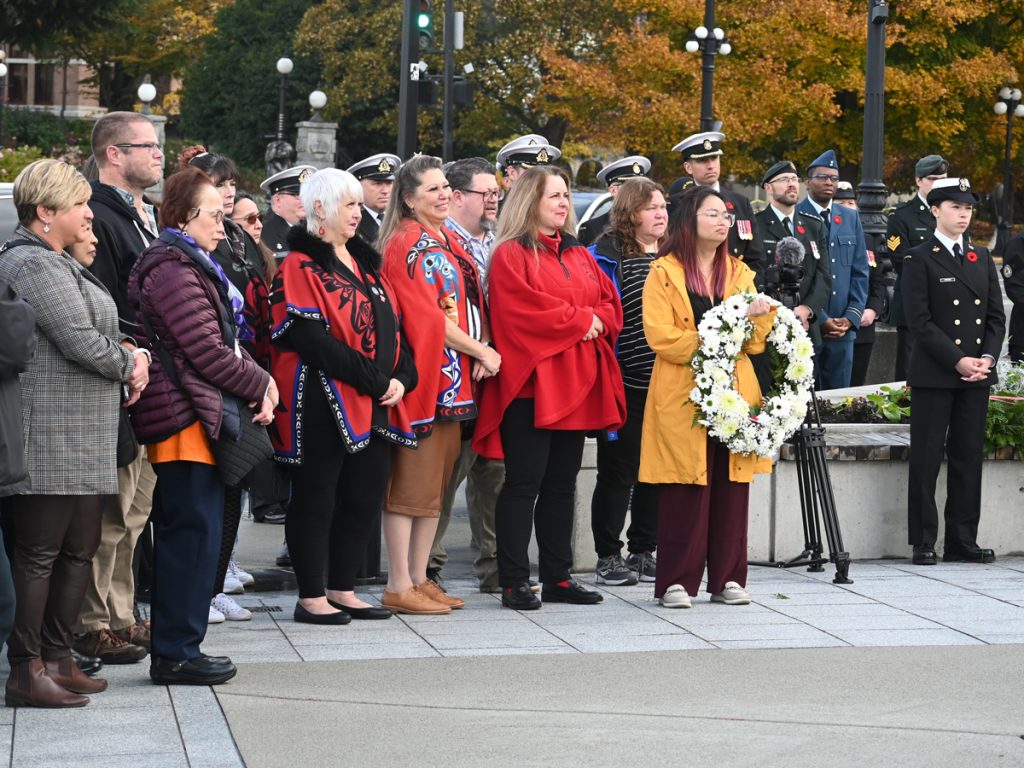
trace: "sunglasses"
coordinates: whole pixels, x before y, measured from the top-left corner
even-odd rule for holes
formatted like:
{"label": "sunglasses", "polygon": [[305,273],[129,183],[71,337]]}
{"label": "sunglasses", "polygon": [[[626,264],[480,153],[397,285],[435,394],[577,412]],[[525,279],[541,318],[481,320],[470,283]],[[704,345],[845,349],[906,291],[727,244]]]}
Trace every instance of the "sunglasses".
{"label": "sunglasses", "polygon": [[243,221],[250,226],[254,226],[258,220],[261,224],[264,220],[264,214],[261,212],[254,212],[252,213],[240,218],[232,217],[232,220],[239,224]]}

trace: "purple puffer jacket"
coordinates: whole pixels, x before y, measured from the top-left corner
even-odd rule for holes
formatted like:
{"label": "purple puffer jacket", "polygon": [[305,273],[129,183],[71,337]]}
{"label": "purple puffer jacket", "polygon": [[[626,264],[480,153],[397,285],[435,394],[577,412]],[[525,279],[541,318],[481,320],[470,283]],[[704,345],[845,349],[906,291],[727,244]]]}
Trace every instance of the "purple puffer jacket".
{"label": "purple puffer jacket", "polygon": [[[177,386],[165,372],[159,356],[154,352],[149,374],[149,384],[131,410],[133,425],[139,440],[144,444],[157,442],[189,426],[198,419],[211,440],[220,435],[222,415],[222,391],[238,396],[246,402],[262,401],[269,383],[269,375],[243,350],[240,357],[224,343],[220,327],[226,313],[212,279],[181,249],[157,239],[138,259],[130,274],[128,296],[142,326],[142,311],[173,361],[181,387]],[[135,334],[140,344],[153,350],[143,326]]]}

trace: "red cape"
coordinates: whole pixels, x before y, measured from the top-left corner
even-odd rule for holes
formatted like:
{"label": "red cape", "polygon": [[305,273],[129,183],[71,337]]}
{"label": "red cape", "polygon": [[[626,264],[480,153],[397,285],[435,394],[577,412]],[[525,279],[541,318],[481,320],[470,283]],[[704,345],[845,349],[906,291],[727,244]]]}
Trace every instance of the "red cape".
{"label": "red cape", "polygon": [[[402,311],[402,332],[413,353],[419,378],[418,387],[403,399],[417,436],[424,437],[430,433],[435,418],[451,421],[469,420],[476,416],[472,379],[472,357],[444,347],[447,318],[451,318],[464,331],[469,333],[473,316],[479,322],[481,292],[473,260],[462,249],[455,237],[440,238],[412,219],[404,219],[385,246],[383,273],[396,292]],[[474,295],[478,306],[472,305]]]}
{"label": "red cape", "polygon": [[[488,274],[490,328],[495,347],[503,358],[499,375],[485,381],[479,398],[480,410],[474,433],[473,449],[488,458],[504,458],[499,429],[506,407],[530,384],[535,402],[535,427],[564,430],[594,430],[617,429],[624,423],[626,414],[624,389],[613,347],[624,320],[616,288],[595,263],[590,253],[574,240],[564,235],[564,241],[546,238],[537,252],[517,242],[505,242],[494,251]],[[594,341],[581,341],[591,326],[594,313],[601,319],[606,331]]]}

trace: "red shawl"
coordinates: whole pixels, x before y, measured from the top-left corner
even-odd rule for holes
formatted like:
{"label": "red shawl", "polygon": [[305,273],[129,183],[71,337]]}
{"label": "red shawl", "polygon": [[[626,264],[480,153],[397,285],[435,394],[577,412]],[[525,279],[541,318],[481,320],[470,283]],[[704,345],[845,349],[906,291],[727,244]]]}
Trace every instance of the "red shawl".
{"label": "red shawl", "polygon": [[[347,451],[353,453],[366,447],[373,431],[400,445],[415,446],[416,442],[403,401],[387,410],[387,426],[373,426],[374,400],[344,381],[327,378],[323,373],[305,364],[296,352],[275,345],[272,350],[272,373],[280,393],[280,401],[271,430],[277,461],[287,464],[301,464],[303,460],[301,421],[304,395],[307,387],[317,386],[323,389]],[[271,307],[272,322],[271,337],[276,340],[283,335],[297,318],[313,319],[323,323],[331,335],[361,354],[376,360],[377,345],[374,303],[356,284],[321,266],[305,253],[293,250],[283,261],[275,276]],[[364,285],[369,290],[385,297],[377,311],[398,312],[394,302],[394,292],[369,264],[359,259]],[[394,357],[390,364],[390,371],[398,365],[401,348],[397,318],[392,324],[395,330]]]}
{"label": "red shawl", "polygon": [[[526,387],[535,400],[535,426],[542,429],[577,430],[617,429],[625,422],[625,393],[614,349],[623,322],[621,305],[614,285],[597,266],[590,253],[572,238],[543,238],[538,251],[509,240],[494,251],[488,273],[490,332],[503,361],[498,376],[485,380],[480,399],[480,413],[474,432],[474,450],[489,458],[503,458],[499,427],[506,408]],[[606,332],[593,341],[581,341],[591,326],[594,313],[601,319]]]}
{"label": "red shawl", "polygon": [[457,323],[458,327],[478,339],[482,308],[480,287],[475,266],[454,237],[431,233],[413,219],[404,219],[385,246],[383,273],[395,290],[402,310],[402,332],[413,353],[419,378],[418,387],[404,399],[412,425],[420,438],[430,433],[435,418],[446,421],[461,421],[475,418],[477,413],[472,388],[472,357],[444,347],[447,318]]}

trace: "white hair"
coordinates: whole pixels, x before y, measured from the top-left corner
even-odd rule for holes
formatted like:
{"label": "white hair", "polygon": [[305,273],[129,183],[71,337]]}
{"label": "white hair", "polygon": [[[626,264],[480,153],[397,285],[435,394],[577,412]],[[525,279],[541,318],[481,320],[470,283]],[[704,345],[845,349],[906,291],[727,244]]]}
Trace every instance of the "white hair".
{"label": "white hair", "polygon": [[[363,193],[361,183],[348,171],[332,168],[327,168],[316,172],[301,184],[299,195],[306,213],[306,229],[312,234],[317,234],[322,222],[332,220],[338,213],[342,204],[350,200],[363,201]],[[322,218],[317,217],[316,202],[321,204]]]}

